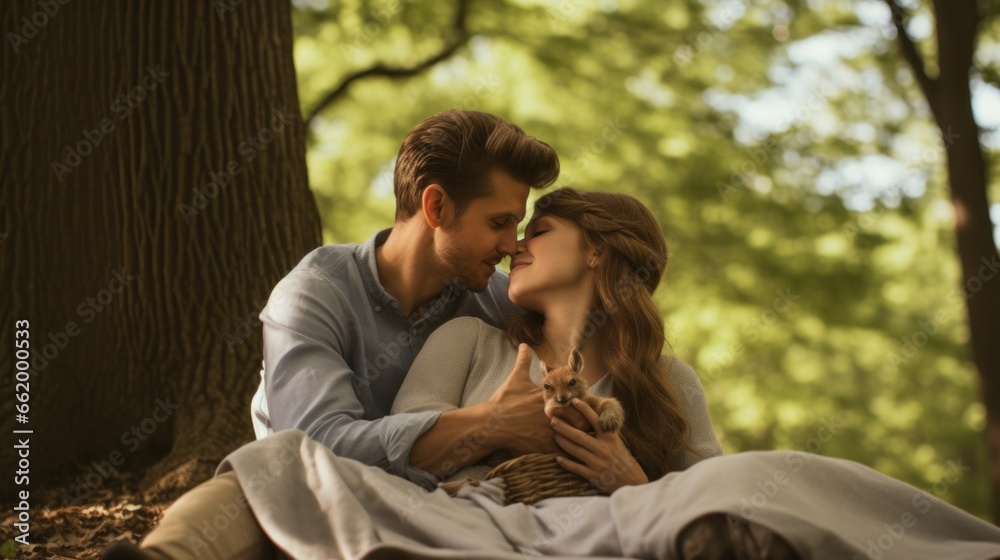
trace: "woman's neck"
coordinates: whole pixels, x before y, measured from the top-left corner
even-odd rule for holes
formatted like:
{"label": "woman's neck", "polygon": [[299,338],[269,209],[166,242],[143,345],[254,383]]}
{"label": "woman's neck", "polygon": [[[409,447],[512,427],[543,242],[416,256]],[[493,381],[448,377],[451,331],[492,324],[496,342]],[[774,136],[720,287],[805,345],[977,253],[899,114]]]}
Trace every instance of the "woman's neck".
{"label": "woman's neck", "polygon": [[543,313],[545,320],[543,327],[543,343],[534,350],[541,360],[551,367],[558,367],[566,364],[571,351],[575,346],[582,353],[584,365],[582,376],[589,385],[593,385],[604,376],[607,370],[598,340],[603,330],[591,317],[589,301],[587,305],[574,305],[552,306]]}

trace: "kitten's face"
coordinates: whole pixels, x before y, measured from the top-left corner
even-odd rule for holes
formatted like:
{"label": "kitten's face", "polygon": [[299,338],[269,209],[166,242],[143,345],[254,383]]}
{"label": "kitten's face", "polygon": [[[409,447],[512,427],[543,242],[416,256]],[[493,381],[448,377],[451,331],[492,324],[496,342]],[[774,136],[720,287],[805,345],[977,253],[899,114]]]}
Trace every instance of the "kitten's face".
{"label": "kitten's face", "polygon": [[582,355],[574,348],[571,353],[567,364],[550,370],[543,361],[541,365],[543,376],[543,396],[547,403],[554,403],[565,406],[574,398],[580,397],[587,391],[588,385],[580,374],[583,367]]}
{"label": "kitten's face", "polygon": [[565,366],[553,369],[547,371],[543,379],[543,393],[545,401],[553,401],[561,405],[566,405],[574,398],[582,396],[587,391],[587,384],[580,376],[569,367]]}

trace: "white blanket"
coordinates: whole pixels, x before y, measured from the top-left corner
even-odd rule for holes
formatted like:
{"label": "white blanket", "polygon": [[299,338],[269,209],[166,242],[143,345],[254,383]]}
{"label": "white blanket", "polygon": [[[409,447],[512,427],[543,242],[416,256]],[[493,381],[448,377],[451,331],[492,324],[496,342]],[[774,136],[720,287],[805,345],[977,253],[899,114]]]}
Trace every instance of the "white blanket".
{"label": "white blanket", "polygon": [[911,486],[854,462],[792,451],[748,452],[710,458],[645,485],[621,488],[610,497],[553,498],[531,506],[519,504],[503,506],[482,495],[451,499],[443,490],[428,491],[408,481],[349,459],[340,458],[299,431],[287,430],[241,447],[224,459],[219,472],[235,471],[257,520],[276,545],[294,558],[411,558],[520,559],[532,556],[674,559],[677,534],[692,520],[711,511],[742,515],[783,535],[804,559],[837,558],[986,560],[1000,557],[1000,529]]}

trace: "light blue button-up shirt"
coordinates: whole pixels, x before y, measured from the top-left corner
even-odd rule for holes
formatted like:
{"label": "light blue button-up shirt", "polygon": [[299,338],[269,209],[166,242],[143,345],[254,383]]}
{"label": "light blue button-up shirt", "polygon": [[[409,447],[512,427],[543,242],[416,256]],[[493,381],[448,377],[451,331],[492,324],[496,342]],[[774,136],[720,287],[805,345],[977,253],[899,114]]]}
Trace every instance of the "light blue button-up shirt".
{"label": "light blue button-up shirt", "polygon": [[409,465],[409,454],[416,439],[434,424],[441,412],[424,412],[387,416],[408,369],[430,334],[450,318],[472,315],[501,328],[504,317],[519,311],[508,299],[508,276],[499,270],[492,276],[487,290],[479,294],[455,285],[445,286],[437,299],[408,317],[401,312],[398,301],[383,289],[378,277],[375,248],[383,243],[391,230],[386,228],[363,244],[327,245],[310,252],[274,289],[260,316],[263,323],[264,361],[261,384],[251,406],[257,438],[288,428],[300,429],[332,450],[335,454],[379,467],[431,489],[438,481],[433,475]]}

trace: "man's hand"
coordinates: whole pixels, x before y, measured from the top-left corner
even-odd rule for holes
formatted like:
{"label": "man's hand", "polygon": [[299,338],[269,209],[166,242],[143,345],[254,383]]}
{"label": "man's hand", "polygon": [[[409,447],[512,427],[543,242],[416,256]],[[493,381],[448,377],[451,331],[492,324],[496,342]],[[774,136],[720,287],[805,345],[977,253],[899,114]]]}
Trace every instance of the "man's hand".
{"label": "man's hand", "polygon": [[503,438],[503,447],[516,455],[531,453],[553,453],[561,450],[554,440],[555,432],[551,425],[551,421],[545,413],[542,389],[531,381],[530,376],[531,353],[528,345],[521,343],[518,348],[518,354],[514,368],[504,383],[491,397],[488,402],[500,419],[500,428],[495,435]]}

